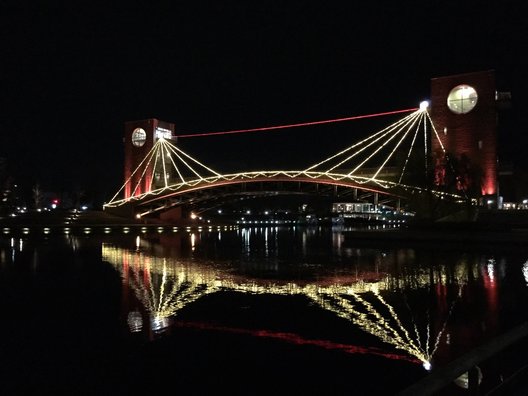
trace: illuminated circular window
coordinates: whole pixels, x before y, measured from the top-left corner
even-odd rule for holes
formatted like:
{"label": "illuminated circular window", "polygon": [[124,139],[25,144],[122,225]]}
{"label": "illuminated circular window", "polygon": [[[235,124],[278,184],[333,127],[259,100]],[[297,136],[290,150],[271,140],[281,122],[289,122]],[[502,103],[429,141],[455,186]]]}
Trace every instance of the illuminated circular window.
{"label": "illuminated circular window", "polygon": [[447,101],[448,106],[451,111],[457,114],[465,114],[471,111],[475,107],[477,103],[478,97],[476,90],[472,87],[468,85],[458,85],[451,90],[448,96]]}
{"label": "illuminated circular window", "polygon": [[137,147],[140,147],[144,145],[146,141],[146,131],[141,128],[137,128],[133,131],[132,136],[132,144]]}

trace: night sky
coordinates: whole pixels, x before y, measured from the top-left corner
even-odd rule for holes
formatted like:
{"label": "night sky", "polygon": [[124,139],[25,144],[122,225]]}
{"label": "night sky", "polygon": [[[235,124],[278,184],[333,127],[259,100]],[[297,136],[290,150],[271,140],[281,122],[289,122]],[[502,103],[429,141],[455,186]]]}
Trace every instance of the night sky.
{"label": "night sky", "polygon": [[[30,188],[37,183],[45,190],[59,192],[79,189],[101,201],[109,200],[123,183],[123,129],[126,121],[154,118],[175,123],[177,134],[187,134],[261,127],[345,117],[417,107],[420,101],[428,99],[431,77],[495,69],[498,90],[512,93],[512,108],[501,114],[500,158],[526,168],[527,131],[525,125],[528,115],[527,98],[523,91],[528,88],[528,19],[521,2],[433,1],[411,2],[341,1],[312,2],[255,1],[235,2],[165,2],[145,6],[105,7],[88,6],[42,7],[1,4],[0,13],[0,112],[0,157],[7,159],[8,170],[21,188]],[[234,169],[307,167],[402,117],[396,117],[246,134],[180,139],[180,148],[220,172]]]}

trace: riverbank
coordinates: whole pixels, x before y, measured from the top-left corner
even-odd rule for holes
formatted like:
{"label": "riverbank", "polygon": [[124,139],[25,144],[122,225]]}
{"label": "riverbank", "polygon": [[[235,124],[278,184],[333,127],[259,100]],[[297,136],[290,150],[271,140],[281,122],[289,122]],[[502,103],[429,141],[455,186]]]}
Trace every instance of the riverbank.
{"label": "riverbank", "polygon": [[215,229],[229,227],[228,225],[218,224],[213,225],[197,221],[189,221],[172,224],[153,219],[133,219],[120,217],[101,211],[63,211],[57,210],[44,212],[23,213],[14,217],[0,218],[0,235],[17,237],[35,235],[94,234],[127,233],[152,233],[175,232],[182,230],[193,231],[214,227]]}
{"label": "riverbank", "polygon": [[[528,211],[482,211],[475,221],[454,221],[432,222],[415,220],[399,225],[381,225],[369,226],[361,223],[356,226],[333,226],[329,224],[291,224],[297,227],[331,227],[339,229],[355,240],[393,242],[398,243],[442,242],[463,244],[476,243],[528,244]],[[17,216],[0,219],[0,232],[5,236],[16,236],[32,234],[57,234],[80,233],[85,234],[96,233],[131,232],[152,233],[174,232],[182,230],[226,230],[252,226],[251,224],[213,223],[202,222],[188,219],[177,224],[164,222],[154,219],[130,219],[109,214],[103,211],[57,211],[21,214]],[[260,227],[267,226],[259,223]]]}

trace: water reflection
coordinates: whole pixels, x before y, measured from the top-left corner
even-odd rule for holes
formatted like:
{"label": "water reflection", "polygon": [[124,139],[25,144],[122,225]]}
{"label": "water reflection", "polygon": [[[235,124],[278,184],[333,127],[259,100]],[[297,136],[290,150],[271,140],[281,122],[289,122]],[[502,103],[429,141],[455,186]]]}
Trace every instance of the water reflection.
{"label": "water reflection", "polygon": [[[40,279],[39,272],[54,270],[50,279],[60,280],[58,269],[72,257],[77,269],[88,259],[87,249],[97,249],[97,261],[101,258],[116,268],[122,279],[123,314],[131,333],[156,337],[168,333],[172,327],[189,321],[184,308],[195,307],[198,300],[214,294],[216,301],[229,293],[239,296],[257,296],[267,303],[269,296],[285,296],[282,309],[286,311],[291,297],[317,311],[317,318],[331,317],[346,329],[335,339],[326,332],[319,336],[315,329],[311,337],[302,336],[311,323],[289,325],[290,334],[279,325],[275,332],[266,328],[268,322],[263,319],[261,326],[250,324],[244,329],[223,326],[227,331],[276,338],[294,343],[316,345],[326,348],[339,348],[350,353],[376,354],[395,359],[403,356],[428,368],[430,364],[449,361],[456,355],[506,330],[527,317],[520,301],[526,301],[528,289],[528,262],[525,251],[486,249],[470,251],[464,249],[452,252],[437,246],[430,248],[390,248],[380,243],[382,249],[357,245],[350,234],[318,229],[273,227],[243,228],[231,231],[213,230],[198,232],[189,230],[160,234],[156,232],[107,236],[66,234],[54,238],[41,231],[38,238],[10,237],[0,239],[0,270],[22,275],[25,263],[32,277]],[[199,326],[212,326],[206,317]],[[284,312],[283,317],[294,316],[295,312]],[[325,328],[326,323],[316,323],[319,328]],[[72,255],[64,253],[64,244]],[[242,321],[228,319],[227,323]]]}
{"label": "water reflection", "polygon": [[[102,248],[102,259],[112,264],[120,273],[124,284],[133,291],[143,310],[148,313],[148,326],[153,331],[158,332],[168,328],[181,310],[208,294],[223,292],[234,292],[258,295],[302,296],[326,312],[330,312],[395,349],[405,353],[409,358],[429,369],[434,356],[442,343],[447,347],[452,343],[448,322],[462,299],[466,299],[476,291],[468,285],[481,278],[486,296],[486,318],[488,329],[496,325],[498,304],[496,263],[494,258],[482,258],[474,261],[463,255],[455,262],[443,262],[441,257],[434,265],[426,261],[432,257],[418,256],[413,249],[380,250],[345,247],[344,235],[333,235],[331,241],[333,248],[347,249],[347,256],[355,259],[355,266],[335,266],[331,268],[303,267],[303,273],[294,279],[278,275],[272,278],[234,268],[230,261],[214,259],[209,260],[180,256],[179,251],[181,241],[171,247],[175,250],[169,255],[162,245],[137,237],[135,251],[104,242]],[[269,232],[246,229],[241,229],[241,245],[246,258],[256,241],[251,238],[263,239],[264,257],[270,256]],[[131,332],[141,332],[145,325],[138,309],[131,307],[128,316],[128,324]],[[189,236],[193,253],[200,241],[199,234],[193,233]],[[303,233],[301,237],[303,255],[308,248],[309,234]],[[360,353],[375,353],[365,348]],[[280,266],[273,266],[280,274]],[[264,263],[261,268],[270,268]]]}

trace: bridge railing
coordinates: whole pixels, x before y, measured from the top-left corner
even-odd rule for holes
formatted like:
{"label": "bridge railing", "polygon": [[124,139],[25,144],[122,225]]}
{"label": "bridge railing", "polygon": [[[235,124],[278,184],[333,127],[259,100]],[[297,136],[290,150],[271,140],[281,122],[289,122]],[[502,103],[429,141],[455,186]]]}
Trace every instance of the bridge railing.
{"label": "bridge railing", "polygon": [[[481,346],[469,352],[445,366],[433,371],[426,377],[397,394],[397,396],[413,396],[418,395],[423,396],[436,395],[450,385],[458,378],[462,375],[467,373],[468,377],[468,395],[479,395],[479,373],[478,364],[495,357],[508,348],[528,337],[528,322],[526,322],[519,326]],[[524,377],[524,382],[516,386],[523,386],[528,391],[528,378]],[[528,371],[528,366],[525,366],[523,370]],[[528,393],[514,393],[517,394],[528,394]]]}

